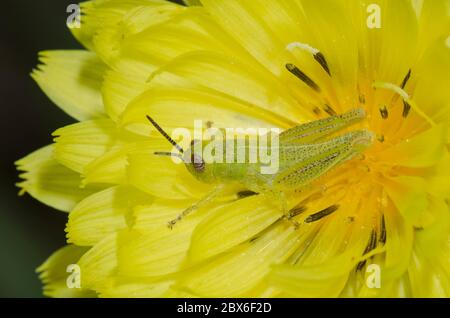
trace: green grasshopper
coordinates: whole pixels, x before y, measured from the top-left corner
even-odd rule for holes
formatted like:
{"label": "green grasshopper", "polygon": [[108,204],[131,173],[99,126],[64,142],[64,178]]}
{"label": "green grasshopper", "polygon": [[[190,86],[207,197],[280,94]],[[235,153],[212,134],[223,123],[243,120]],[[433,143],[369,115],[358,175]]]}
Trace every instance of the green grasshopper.
{"label": "green grasshopper", "polygon": [[[177,157],[182,160],[189,172],[197,179],[202,182],[215,185],[214,190],[192,206],[183,211],[177,218],[168,222],[169,229],[173,227],[176,223],[192,212],[214,200],[228,184],[237,183],[245,187],[248,191],[264,195],[276,199],[285,217],[289,218],[285,194],[290,191],[295,191],[304,187],[337,166],[361,153],[372,145],[374,134],[367,130],[352,131],[338,136],[327,139],[330,135],[351,125],[365,118],[365,111],[359,108],[340,115],[333,116],[303,124],[289,129],[279,134],[278,146],[270,151],[278,151],[279,169],[275,174],[261,174],[262,162],[251,163],[247,161],[239,163],[208,163],[204,161],[200,147],[196,147],[197,140],[193,140],[190,147],[186,151],[180,146],[149,116],[146,116],[150,122],[175,148],[180,153],[166,152],[155,152],[155,155],[163,155]],[[236,141],[225,144],[236,146]],[[244,143],[244,148],[249,148],[248,144]],[[240,149],[246,151],[250,149]]]}

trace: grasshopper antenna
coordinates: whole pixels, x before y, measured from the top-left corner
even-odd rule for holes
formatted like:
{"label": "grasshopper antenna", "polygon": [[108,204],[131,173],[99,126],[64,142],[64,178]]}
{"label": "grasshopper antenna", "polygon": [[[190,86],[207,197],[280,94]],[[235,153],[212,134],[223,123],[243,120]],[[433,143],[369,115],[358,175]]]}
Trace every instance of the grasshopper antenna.
{"label": "grasshopper antenna", "polygon": [[[148,115],[146,115],[147,118],[150,122],[161,134],[164,138],[165,137],[182,155],[184,152],[183,148],[174,141],[158,124]],[[161,155],[163,154],[161,153],[160,153]],[[171,153],[170,157],[172,155]],[[164,155],[166,155],[165,153]]]}
{"label": "grasshopper antenna", "polygon": [[183,160],[183,157],[179,154],[168,152],[154,152],[154,155],[163,156],[167,156],[176,157],[182,160]]}

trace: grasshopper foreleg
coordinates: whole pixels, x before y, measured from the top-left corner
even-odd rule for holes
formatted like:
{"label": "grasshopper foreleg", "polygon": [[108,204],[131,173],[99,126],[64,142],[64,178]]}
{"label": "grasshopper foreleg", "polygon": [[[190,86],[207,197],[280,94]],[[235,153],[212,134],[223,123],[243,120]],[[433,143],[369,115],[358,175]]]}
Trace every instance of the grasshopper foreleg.
{"label": "grasshopper foreleg", "polygon": [[199,201],[186,209],[181,213],[174,219],[168,222],[167,226],[171,229],[176,225],[176,223],[180,221],[188,215],[193,212],[206,205],[212,201],[219,195],[221,191],[224,187],[225,186],[221,184],[217,186],[216,186],[213,191],[209,193],[205,196]]}

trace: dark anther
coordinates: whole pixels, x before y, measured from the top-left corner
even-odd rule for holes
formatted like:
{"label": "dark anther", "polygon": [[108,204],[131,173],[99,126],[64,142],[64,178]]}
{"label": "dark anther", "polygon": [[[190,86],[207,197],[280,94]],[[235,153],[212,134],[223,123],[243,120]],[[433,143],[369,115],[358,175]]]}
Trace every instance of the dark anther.
{"label": "dark anther", "polygon": [[330,70],[327,62],[324,55],[320,52],[319,52],[315,54],[314,53],[314,58],[322,67],[328,74],[329,75],[331,76]]}
{"label": "dark anther", "polygon": [[[363,253],[363,255],[365,255],[374,249],[376,249],[375,248],[377,244],[377,234],[375,230],[376,229],[373,229],[370,236],[369,241]],[[362,269],[366,263],[365,259],[364,261],[358,263],[356,270],[358,271],[362,270]]]}
{"label": "dark anther", "polygon": [[309,223],[317,221],[323,218],[324,217],[329,215],[339,209],[339,205],[332,205],[320,211],[309,216],[305,219],[305,223]]}
{"label": "dark anther", "polygon": [[403,89],[407,86],[406,85],[408,82],[411,76],[411,70],[410,68],[407,74],[403,80],[401,86],[402,90]]}
{"label": "dark anther", "polygon": [[381,218],[381,228],[379,241],[383,244],[386,242],[386,230],[385,219],[384,214]]}
{"label": "dark anther", "polygon": [[309,77],[304,73],[297,67],[294,65],[290,63],[289,63],[287,64],[286,65],[286,69],[291,73],[302,81],[314,90],[318,92],[320,92],[320,89],[318,85]]}
{"label": "dark anther", "polygon": [[404,104],[402,116],[405,118],[409,115],[411,107],[411,106],[408,102],[404,101],[403,104]]}
{"label": "dark anther", "polygon": [[356,271],[361,271],[364,267],[366,263],[366,260],[362,261],[357,264]]}
{"label": "dark anther", "polygon": [[325,104],[323,109],[325,109],[323,110],[331,116],[335,116],[337,115],[336,111],[330,106],[331,105]]}
{"label": "dark anther", "polygon": [[359,97],[359,101],[361,104],[365,104],[366,100],[365,101],[365,96],[362,94],[360,94]]}
{"label": "dark anther", "polygon": [[259,194],[255,192],[250,190],[242,190],[244,191],[239,191],[237,194],[238,199],[241,199],[255,195]]}
{"label": "dark anther", "polygon": [[290,218],[292,218],[304,212],[307,208],[304,206],[298,206],[293,208],[289,211],[288,216]]}
{"label": "dark anther", "polygon": [[379,109],[381,116],[383,119],[387,119],[389,115],[387,107],[385,105],[383,106]]}

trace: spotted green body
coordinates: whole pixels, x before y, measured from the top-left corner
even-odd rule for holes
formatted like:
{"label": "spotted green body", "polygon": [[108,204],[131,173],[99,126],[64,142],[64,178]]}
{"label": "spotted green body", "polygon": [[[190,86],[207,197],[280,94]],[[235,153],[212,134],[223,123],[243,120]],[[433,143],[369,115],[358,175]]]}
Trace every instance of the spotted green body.
{"label": "spotted green body", "polygon": [[[185,165],[192,175],[202,182],[213,183],[239,182],[249,190],[260,193],[294,190],[308,184],[343,162],[352,158],[366,149],[372,144],[373,134],[366,130],[361,130],[349,132],[342,135],[327,139],[328,136],[364,118],[366,113],[361,109],[356,109],[347,113],[315,121],[294,127],[280,134],[278,146],[270,149],[279,153],[279,170],[273,174],[261,174],[261,167],[265,165],[259,162],[249,163],[249,156],[246,156],[246,161],[242,163],[201,163],[202,153],[196,151],[195,147],[190,147],[184,155]],[[236,140],[233,146],[236,152],[242,151],[248,154],[251,147],[247,141],[243,150],[236,146]],[[191,159],[197,159],[201,164],[196,166]],[[225,144],[224,151],[228,150]],[[205,141],[204,146],[209,142]]]}

